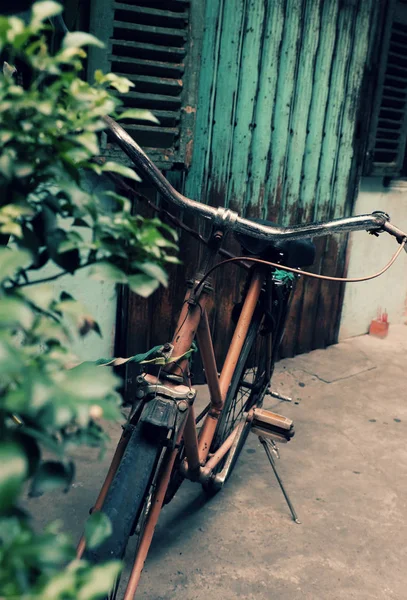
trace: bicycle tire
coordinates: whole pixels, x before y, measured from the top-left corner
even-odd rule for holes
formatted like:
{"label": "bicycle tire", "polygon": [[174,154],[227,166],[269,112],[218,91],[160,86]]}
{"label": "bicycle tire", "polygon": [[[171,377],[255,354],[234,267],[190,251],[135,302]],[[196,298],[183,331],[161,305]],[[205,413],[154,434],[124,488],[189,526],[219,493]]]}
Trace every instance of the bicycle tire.
{"label": "bicycle tire", "polygon": [[[133,428],[125,451],[101,510],[108,516],[112,524],[112,535],[95,549],[85,549],[84,558],[93,564],[99,564],[112,559],[123,559],[129,538],[137,527],[138,522],[141,518],[144,505],[150,491],[164,445],[159,436],[150,435],[148,430],[141,423]],[[118,580],[107,599],[115,600],[118,589]]]}
{"label": "bicycle tire", "polygon": [[[264,376],[265,354],[261,349],[264,344],[260,343],[266,338],[261,338],[258,345],[258,336],[263,314],[255,314],[251,323],[234,372],[222,412],[220,416],[211,450],[213,452],[220,447],[237,425],[244,419],[247,412],[254,404],[261,406],[265,391],[269,385],[269,381],[261,381]],[[248,426],[243,433],[239,446],[236,451],[228,476],[230,476],[249,433],[250,427]],[[204,485],[205,491],[211,495],[220,490],[210,481]],[[225,461],[221,461],[214,470],[214,474],[219,473]],[[250,387],[246,386],[250,382]]]}

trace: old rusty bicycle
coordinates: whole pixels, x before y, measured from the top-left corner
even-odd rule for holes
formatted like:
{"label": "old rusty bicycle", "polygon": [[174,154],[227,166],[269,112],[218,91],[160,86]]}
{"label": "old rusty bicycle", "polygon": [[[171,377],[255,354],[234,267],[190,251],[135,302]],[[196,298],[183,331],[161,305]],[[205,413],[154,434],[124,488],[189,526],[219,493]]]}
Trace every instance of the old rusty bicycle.
{"label": "old rusty bicycle", "polygon": [[[406,245],[407,234],[390,223],[389,216],[381,212],[291,227],[280,227],[271,223],[248,220],[227,209],[209,206],[184,197],[173,188],[125,130],[111,119],[106,119],[111,135],[132,161],[143,178],[151,183],[168,202],[210,221],[211,231],[203,258],[188,288],[173,338],[155,351],[162,366],[148,369],[138,376],[136,397],[105,480],[93,509],[102,511],[109,516],[113,527],[113,534],[96,549],[88,550],[83,539],[79,543],[78,554],[95,563],[123,557],[130,535],[137,534],[138,542],[133,568],[123,598],[129,600],[134,597],[162,506],[170,501],[184,478],[200,483],[208,493],[214,493],[222,488],[230,476],[250,431],[255,431],[269,453],[268,443],[291,440],[294,432],[292,420],[261,408],[269,387],[295,283],[299,274],[334,280],[339,279],[298,270],[312,264],[315,250],[311,238],[331,233],[364,230],[376,234],[386,232],[395,237],[400,246],[384,269],[370,277],[338,280],[347,281],[362,281],[379,275],[388,269]],[[213,292],[210,273],[227,262],[237,263],[247,274],[242,299],[234,311],[235,330],[223,367],[219,374],[215,359],[206,309],[208,299]],[[194,407],[196,392],[190,383],[189,360],[195,340],[198,345],[210,394],[210,404],[196,418]],[[232,231],[240,242],[244,252],[240,257],[230,256],[216,263],[225,235]],[[117,584],[110,594],[110,599],[119,598]],[[294,519],[296,514],[289,502]]]}

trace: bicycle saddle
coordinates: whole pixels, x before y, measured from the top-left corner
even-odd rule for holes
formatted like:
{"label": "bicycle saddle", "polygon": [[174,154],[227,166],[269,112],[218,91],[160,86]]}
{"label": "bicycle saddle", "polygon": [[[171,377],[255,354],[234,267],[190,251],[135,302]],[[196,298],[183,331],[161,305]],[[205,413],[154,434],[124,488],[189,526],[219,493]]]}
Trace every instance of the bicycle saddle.
{"label": "bicycle saddle", "polygon": [[[249,253],[271,261],[280,263],[293,268],[298,268],[313,265],[315,258],[315,245],[310,239],[288,240],[279,241],[273,240],[263,240],[257,239],[245,234],[236,233],[235,235],[245,251]],[[262,219],[250,219],[254,222],[270,226],[279,226],[276,223]]]}

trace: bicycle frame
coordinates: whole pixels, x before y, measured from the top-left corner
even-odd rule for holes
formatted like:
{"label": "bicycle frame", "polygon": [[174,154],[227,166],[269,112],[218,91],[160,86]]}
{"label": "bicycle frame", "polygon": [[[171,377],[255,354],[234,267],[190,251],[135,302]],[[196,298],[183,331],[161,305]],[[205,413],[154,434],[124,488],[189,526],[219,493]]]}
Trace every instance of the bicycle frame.
{"label": "bicycle frame", "polygon": [[[232,432],[212,456],[209,455],[210,449],[233,375],[240,355],[263,287],[266,281],[266,271],[264,267],[254,267],[251,271],[251,279],[222,370],[219,375],[216,362],[206,307],[207,302],[212,292],[212,284],[208,279],[203,285],[199,285],[204,273],[208,271],[214,263],[222,242],[223,235],[221,231],[215,231],[210,240],[208,252],[204,255],[199,268],[189,285],[178,321],[176,331],[172,341],[173,356],[182,356],[190,349],[195,337],[197,338],[210,396],[210,406],[198,435],[193,404],[187,406],[188,413],[178,431],[174,449],[168,452],[162,467],[144,531],[139,544],[132,572],[127,587],[124,600],[133,599],[163,503],[180,443],[183,441],[185,453],[182,469],[184,477],[203,483],[210,478],[215,468],[225,456],[229,453],[226,463],[221,472],[220,484],[223,484],[245,426],[249,423],[254,407]],[[170,364],[163,369],[165,380],[160,373],[162,380],[152,375],[144,375],[151,385],[160,385],[165,381],[165,386],[179,393],[180,384],[170,380],[172,375],[175,379],[179,370],[187,374],[188,383],[190,387],[188,358],[184,358],[179,362]],[[127,441],[125,431],[118,445],[104,483],[94,506],[93,510],[100,510],[125,450]],[[77,552],[78,558],[82,555],[86,543],[81,539]],[[275,354],[270,344],[270,362]]]}

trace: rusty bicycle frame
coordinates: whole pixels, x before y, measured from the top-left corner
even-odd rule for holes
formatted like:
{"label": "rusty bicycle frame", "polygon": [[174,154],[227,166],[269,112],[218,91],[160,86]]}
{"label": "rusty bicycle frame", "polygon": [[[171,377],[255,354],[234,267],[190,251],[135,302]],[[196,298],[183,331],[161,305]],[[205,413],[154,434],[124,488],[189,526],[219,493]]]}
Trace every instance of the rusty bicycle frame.
{"label": "rusty bicycle frame", "polygon": [[[379,275],[389,268],[403,248],[407,250],[407,235],[389,222],[389,216],[381,212],[298,226],[282,227],[255,223],[221,207],[215,208],[184,197],[172,188],[155,166],[129,135],[113,120],[106,116],[105,120],[115,140],[145,177],[167,200],[212,222],[212,233],[208,243],[208,251],[204,256],[186,294],[172,342],[162,347],[162,356],[168,359],[158,375],[145,373],[138,377],[138,398],[146,400],[138,417],[151,425],[163,423],[166,417],[173,419],[173,427],[168,427],[167,443],[163,443],[158,467],[155,471],[154,486],[150,485],[143,510],[144,528],[141,534],[132,570],[123,600],[133,600],[166,494],[179,450],[183,444],[182,462],[177,466],[183,477],[205,484],[211,481],[221,487],[225,482],[252,422],[256,417],[256,395],[240,421],[220,446],[210,453],[220,416],[263,288],[269,284],[270,266],[279,268],[278,264],[260,260],[249,271],[249,284],[222,371],[218,375],[206,308],[212,288],[209,276],[226,232],[234,231],[265,240],[293,239],[308,238],[338,232],[365,230],[375,234],[386,231],[398,239],[400,248],[385,268],[371,277],[353,279],[335,278],[302,272],[310,276],[341,281],[362,281]],[[198,342],[210,395],[210,404],[198,434],[193,405],[196,393],[190,385],[188,356],[196,336]],[[108,473],[92,510],[101,510],[126,448],[128,437],[126,427],[115,451]],[[275,350],[281,341],[270,337],[266,348],[266,360],[265,381],[269,382]],[[80,558],[86,549],[83,537],[78,544],[77,554]],[[240,265],[247,268],[244,257],[228,259],[240,261]],[[287,308],[294,285],[285,300]],[[151,499],[149,493],[153,486],[154,490]],[[219,465],[220,472],[214,472]]]}
{"label": "rusty bicycle frame", "polygon": [[[222,370],[218,373],[206,307],[212,288],[210,280],[200,285],[201,276],[212,267],[222,242],[223,234],[222,230],[215,230],[208,245],[208,249],[187,291],[171,346],[173,356],[182,356],[190,349],[195,337],[197,338],[210,396],[210,404],[198,435],[193,404],[196,393],[190,386],[188,358],[170,363],[161,371],[160,378],[145,373],[138,378],[159,391],[163,385],[168,393],[178,400],[178,408],[183,411],[182,423],[176,432],[175,448],[170,451],[160,472],[159,480],[152,500],[145,527],[140,540],[133,567],[123,600],[133,600],[163,503],[181,440],[186,456],[180,468],[184,477],[202,483],[210,478],[214,470],[229,452],[228,459],[216,477],[218,485],[222,486],[225,481],[245,425],[249,426],[254,407],[237,425],[218,449],[210,456],[210,450],[218,422],[238,360],[242,350],[266,277],[265,266],[253,267],[249,272],[250,282],[242,308]],[[115,452],[108,473],[92,510],[101,510],[127,444],[127,437],[123,433]],[[188,385],[180,385],[178,381],[170,380],[180,370],[188,376]],[[77,555],[81,557],[85,548],[85,542],[83,537],[78,544]],[[266,353],[271,360],[271,344]]]}

